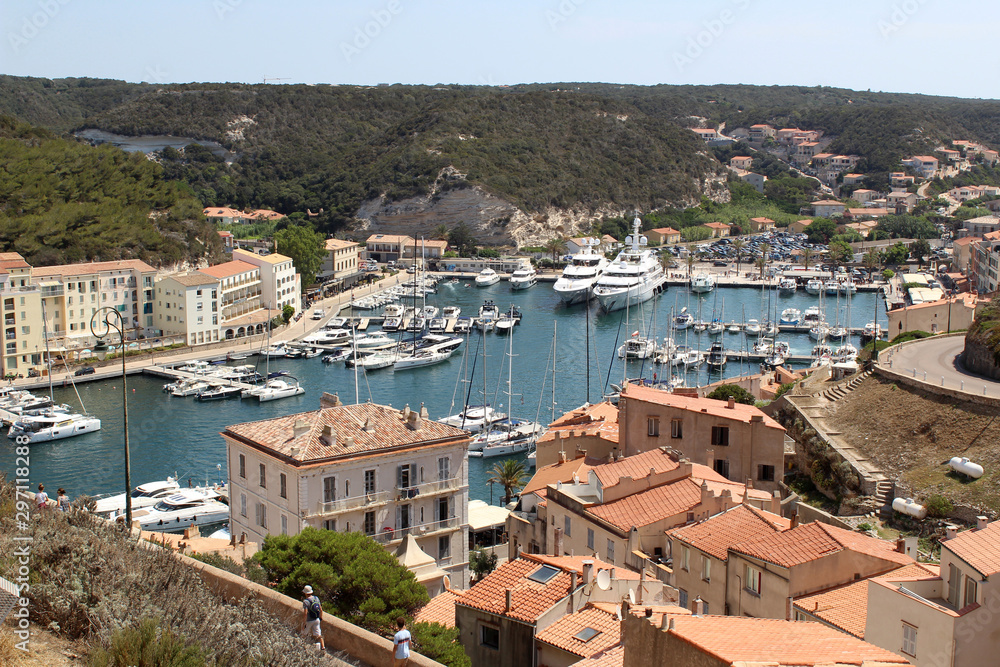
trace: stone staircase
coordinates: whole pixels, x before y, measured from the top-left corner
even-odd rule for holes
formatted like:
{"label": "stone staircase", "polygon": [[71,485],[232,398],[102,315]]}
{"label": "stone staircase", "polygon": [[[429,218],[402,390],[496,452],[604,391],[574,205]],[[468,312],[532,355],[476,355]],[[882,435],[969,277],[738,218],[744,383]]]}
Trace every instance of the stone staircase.
{"label": "stone staircase", "polygon": [[842,383],[824,390],[820,395],[832,402],[840,399],[846,396],[855,389],[866,379],[871,375],[872,370],[867,370],[855,376],[846,383]]}
{"label": "stone staircase", "polygon": [[893,511],[891,505],[895,495],[895,483],[889,480],[884,479],[877,482],[875,498],[880,508],[879,513],[880,518],[884,520],[890,519]]}

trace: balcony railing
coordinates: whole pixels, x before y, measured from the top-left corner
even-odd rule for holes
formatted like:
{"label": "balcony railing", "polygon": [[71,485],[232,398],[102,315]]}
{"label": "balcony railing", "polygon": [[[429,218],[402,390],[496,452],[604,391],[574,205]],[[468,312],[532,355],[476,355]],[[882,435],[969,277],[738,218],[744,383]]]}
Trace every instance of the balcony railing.
{"label": "balcony railing", "polygon": [[61,286],[57,287],[45,287],[41,288],[41,295],[43,298],[50,297],[62,296],[64,293],[64,288]]}
{"label": "balcony railing", "polygon": [[462,479],[459,475],[451,478],[423,483],[413,486],[396,488],[397,500],[402,500],[439,493],[453,491],[461,487],[462,483]]}
{"label": "balcony railing", "polygon": [[459,526],[457,516],[429,523],[415,525],[405,528],[392,528],[388,527],[381,532],[372,536],[375,540],[381,544],[387,544],[401,540],[411,534],[419,538],[441,531],[454,529]]}
{"label": "balcony railing", "polygon": [[389,492],[384,491],[339,499],[333,501],[318,503],[317,510],[312,516],[321,516],[349,511],[360,508],[370,507],[388,502],[393,498]]}

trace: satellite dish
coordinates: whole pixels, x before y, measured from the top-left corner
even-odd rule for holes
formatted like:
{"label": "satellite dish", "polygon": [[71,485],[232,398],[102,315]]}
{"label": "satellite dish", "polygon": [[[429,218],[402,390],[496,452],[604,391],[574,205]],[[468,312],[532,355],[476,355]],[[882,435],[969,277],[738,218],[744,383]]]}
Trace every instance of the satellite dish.
{"label": "satellite dish", "polygon": [[635,605],[635,596],[634,591],[630,588],[628,592],[628,597],[630,605]]}
{"label": "satellite dish", "polygon": [[609,590],[611,582],[610,570],[601,570],[596,577],[596,581],[597,585],[600,590]]}

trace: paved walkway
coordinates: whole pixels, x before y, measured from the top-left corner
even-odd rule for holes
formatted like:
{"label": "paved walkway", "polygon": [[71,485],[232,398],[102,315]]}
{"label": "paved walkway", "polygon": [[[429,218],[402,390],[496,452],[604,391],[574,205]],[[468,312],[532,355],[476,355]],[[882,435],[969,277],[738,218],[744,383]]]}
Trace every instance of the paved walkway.
{"label": "paved walkway", "polygon": [[958,357],[964,349],[965,340],[964,335],[932,337],[898,347],[889,348],[880,353],[879,361],[880,365],[902,374],[906,374],[935,386],[943,386],[949,389],[963,391],[972,394],[1000,398],[1000,382],[979,376],[967,370],[960,364]]}

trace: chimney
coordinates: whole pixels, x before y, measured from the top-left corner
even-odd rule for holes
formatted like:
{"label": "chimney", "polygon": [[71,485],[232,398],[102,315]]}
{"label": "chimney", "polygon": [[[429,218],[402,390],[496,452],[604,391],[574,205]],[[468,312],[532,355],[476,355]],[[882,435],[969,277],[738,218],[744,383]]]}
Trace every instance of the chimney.
{"label": "chimney", "polygon": [[982,530],[986,528],[989,522],[987,516],[977,516],[977,525],[976,530]]}
{"label": "chimney", "polygon": [[751,415],[750,422],[751,423],[763,423],[763,415],[761,414],[753,414],[755,415]]}
{"label": "chimney", "polygon": [[327,446],[334,446],[336,443],[336,434],[331,425],[328,424],[323,426],[322,432],[320,440]]}
{"label": "chimney", "polygon": [[410,408],[408,404],[406,404],[401,414],[402,417],[404,421],[408,420],[411,412]]}
{"label": "chimney", "polygon": [[645,617],[647,618],[651,618],[653,613],[653,611],[651,607],[647,607],[645,611]]}
{"label": "chimney", "polygon": [[553,549],[553,555],[557,557],[562,555],[563,549],[563,531],[559,528],[554,528]]}
{"label": "chimney", "polygon": [[412,430],[420,430],[423,421],[419,415],[416,411],[409,411],[407,421],[407,426]]}
{"label": "chimney", "polygon": [[348,436],[344,438],[344,443],[343,443],[345,448],[349,448],[353,447],[354,443],[354,439],[353,436]]}
{"label": "chimney", "polygon": [[571,577],[570,591],[572,592],[575,591],[578,585],[578,574],[575,570],[570,573]]}
{"label": "chimney", "polygon": [[694,604],[695,608],[694,611],[693,616],[704,616],[704,603],[700,596],[695,599]]}
{"label": "chimney", "polygon": [[593,577],[594,561],[589,559],[582,561],[583,569],[583,583],[585,586],[592,583]]}
{"label": "chimney", "polygon": [[754,488],[753,482],[752,478],[748,477],[747,479],[746,477],[746,485],[745,483],[746,490],[753,490]]}
{"label": "chimney", "polygon": [[790,529],[796,528],[799,524],[799,517],[797,509],[796,511],[793,511],[790,521]]}
{"label": "chimney", "polygon": [[505,612],[510,613],[512,609],[513,604],[512,603],[512,589],[506,589],[505,594]]}
{"label": "chimney", "polygon": [[794,598],[790,596],[786,600],[786,621],[790,621],[794,620]]}
{"label": "chimney", "polygon": [[779,515],[781,514],[781,498],[780,491],[775,490],[772,495],[770,507],[770,511],[774,514]]}
{"label": "chimney", "polygon": [[728,397],[728,403],[727,405],[728,409],[734,409],[735,407],[735,400],[733,396]]}
{"label": "chimney", "polygon": [[615,580],[616,568],[612,567],[611,569],[610,567],[610,578],[613,582]]}
{"label": "chimney", "polygon": [[946,534],[945,541],[956,539],[958,532],[958,527],[953,525],[948,525],[950,526],[946,526]]}
{"label": "chimney", "polygon": [[363,431],[368,432],[372,432],[375,430],[375,426],[370,417],[366,419],[366,420],[362,428]]}
{"label": "chimney", "polygon": [[427,419],[429,418],[429,414],[424,405],[424,403],[421,403],[420,411],[419,412],[419,416],[423,419]]}
{"label": "chimney", "polygon": [[325,392],[321,395],[320,404],[320,408],[328,408],[339,407],[342,405],[338,394],[332,394]]}
{"label": "chimney", "polygon": [[905,543],[905,538],[899,536],[896,541],[896,552],[906,554]]}
{"label": "chimney", "polygon": [[643,594],[645,585],[646,577],[646,571],[644,566],[640,573],[640,583],[638,589],[637,601],[639,604],[643,604]]}
{"label": "chimney", "polygon": [[566,453],[564,450],[560,450],[559,453],[559,462],[561,463],[565,463],[567,459],[566,457]]}
{"label": "chimney", "polygon": [[705,465],[710,469],[714,470],[714,461],[715,463],[714,449],[706,449],[705,456],[706,454],[706,460]]}
{"label": "chimney", "polygon": [[297,438],[310,432],[311,428],[310,424],[304,420],[300,419],[295,421],[293,428],[293,438]]}

